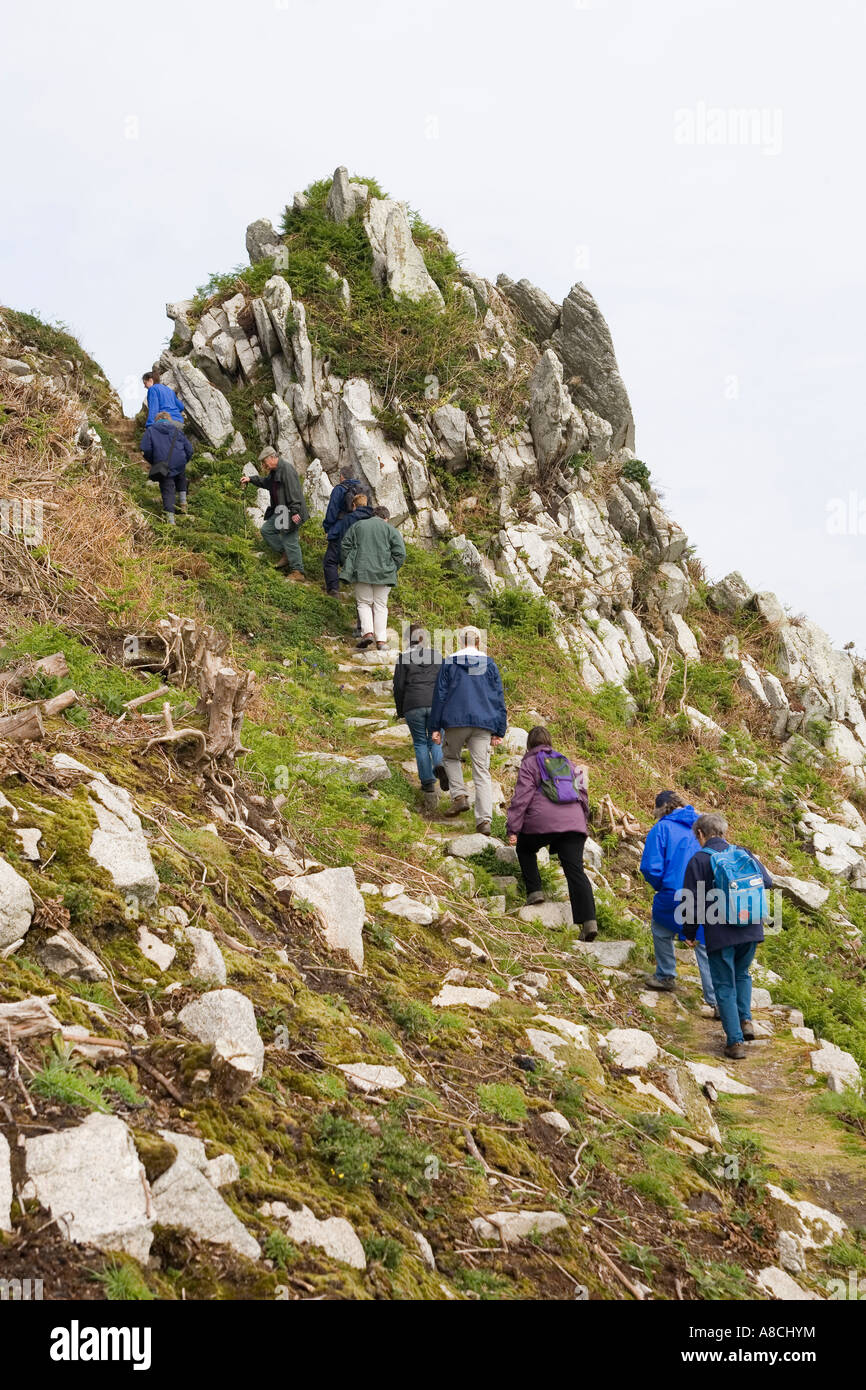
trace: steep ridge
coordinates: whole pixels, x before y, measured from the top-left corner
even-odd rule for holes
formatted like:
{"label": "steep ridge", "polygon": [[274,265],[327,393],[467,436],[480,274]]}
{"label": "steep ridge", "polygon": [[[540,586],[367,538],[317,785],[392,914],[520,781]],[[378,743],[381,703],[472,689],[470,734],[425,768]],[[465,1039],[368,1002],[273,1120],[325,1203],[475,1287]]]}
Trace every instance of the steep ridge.
{"label": "steep ridge", "polygon": [[[734,574],[711,586],[650,483],[606,324],[583,285],[560,306],[526,281],[489,283],[461,269],[445,238],[375,186],[341,171],[295,198],[279,233],[262,218],[246,231],[250,263],[169,309],[175,332],[158,365],[183,398],[198,441],[188,516],[167,536],[107,381],[68,336],[13,311],[0,311],[3,683],[6,717],[39,715],[40,736],[4,741],[0,814],[0,1135],[0,1277],[43,1277],[46,1297],[738,1298],[831,1296],[835,1277],[862,1266],[864,1114],[857,1064],[866,1061],[862,664]],[[541,719],[590,765],[600,940],[581,947],[568,921],[561,875],[544,869],[551,904],[527,911],[499,812],[487,841],[418,815],[411,746],[388,698],[393,653],[354,654],[348,608],[317,587],[324,541],[314,521],[303,530],[309,585],[288,585],[267,565],[238,481],[267,440],[298,465],[314,512],[321,512],[340,463],[353,462],[410,542],[391,616],[448,632],[470,619],[484,628],[505,680],[512,727],[493,768],[507,800],[526,728]],[[759,1041],[729,1085],[713,1023],[702,1018],[694,970],[674,999],[646,994],[648,894],[635,872],[653,793],[677,785],[702,806],[723,805],[740,840],[751,843],[785,884],[780,923],[760,954]],[[87,1175],[104,1174],[97,1203]]]}

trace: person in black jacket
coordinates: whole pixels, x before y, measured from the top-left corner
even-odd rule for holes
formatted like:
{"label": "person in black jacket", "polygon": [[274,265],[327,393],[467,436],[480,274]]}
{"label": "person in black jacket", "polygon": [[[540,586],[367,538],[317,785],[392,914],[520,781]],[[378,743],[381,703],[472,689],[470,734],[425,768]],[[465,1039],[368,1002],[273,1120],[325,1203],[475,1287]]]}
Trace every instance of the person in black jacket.
{"label": "person in black jacket", "polygon": [[444,791],[448,786],[442,763],[442,745],[433,742],[430,718],[432,699],[442,658],[423,640],[428,636],[424,628],[414,624],[410,627],[408,649],[400,653],[393,673],[393,690],[396,714],[404,719],[411,732],[425,810],[429,812],[435,811],[438,804],[437,780]]}
{"label": "person in black jacket", "polygon": [[170,525],[175,525],[175,504],[181,512],[186,512],[187,494],[186,466],[193,453],[192,444],[184,433],[181,425],[170,417],[167,411],[160,411],[153,424],[145,429],[140,445],[141,452],[149,466],[149,480],[158,482],[162,499],[165,522]]}
{"label": "person in black jacket", "polygon": [[[747,1056],[743,1041],[754,1041],[755,1034],[751,1019],[751,984],[750,969],[758,944],[764,940],[763,923],[727,924],[725,909],[711,897],[716,884],[710,855],[731,848],[726,838],[728,821],[719,813],[708,813],[700,816],[694,824],[693,831],[701,847],[691,858],[686,866],[683,887],[679,892],[678,914],[687,942],[694,946],[699,925],[703,926],[708,960],[718,1009],[726,1035],[725,1057],[741,1059]],[[773,888],[773,879],[751,852],[747,850],[759,868],[765,889]]]}

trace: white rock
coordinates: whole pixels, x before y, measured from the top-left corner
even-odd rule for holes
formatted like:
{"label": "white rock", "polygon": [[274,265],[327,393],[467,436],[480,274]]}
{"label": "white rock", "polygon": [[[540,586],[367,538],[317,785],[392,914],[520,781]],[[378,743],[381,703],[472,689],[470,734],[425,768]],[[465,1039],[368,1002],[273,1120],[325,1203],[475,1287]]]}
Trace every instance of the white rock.
{"label": "white rock", "polygon": [[179,1156],[174,1164],[153,1183],[153,1191],[156,1219],[161,1225],[187,1229],[200,1239],[229,1247],[252,1260],[261,1257],[261,1247],[219,1194],[208,1177],[184,1158]]}
{"label": "white rock", "polygon": [[754,1088],[737,1081],[728,1074],[723,1068],[700,1062],[686,1061],[685,1065],[702,1088],[708,1082],[712,1084],[718,1092],[736,1095],[744,1095],[755,1094]]}
{"label": "white rock", "polygon": [[141,923],[138,929],[138,946],[143,955],[161,971],[165,971],[171,966],[176,954],[176,948],[165,942]]}
{"label": "white rock", "polygon": [[829,897],[829,889],[823,885],[811,880],[804,880],[791,876],[773,873],[772,878],[775,887],[780,889],[785,897],[789,897],[796,906],[812,910],[816,910],[823,906]]}
{"label": "white rock", "polygon": [[710,1147],[677,1130],[672,1130],[671,1133],[675,1141],[692,1153],[698,1156],[703,1156],[711,1152]]}
{"label": "white rock", "polygon": [[516,726],[509,726],[503,739],[501,747],[503,752],[514,755],[521,754],[526,751],[528,736],[528,731]]}
{"label": "white rock", "polygon": [[423,256],[413,240],[405,206],[401,203],[389,199],[369,198],[364,218],[364,228],[372,250],[374,274],[381,284],[386,284],[395,298],[403,297],[416,301],[430,295],[444,307],[441,292],[427,271]]}
{"label": "white rock", "polygon": [[778,1233],[778,1246],[779,1262],[783,1269],[793,1275],[806,1273],[806,1263],[803,1245],[800,1239],[790,1231],[781,1228]]}
{"label": "white rock", "polygon": [[39,862],[40,856],[38,846],[42,836],[42,831],[36,828],[16,828],[15,833],[21,845],[23,857],[32,862]]}
{"label": "white rock", "polygon": [[62,929],[45,941],[39,952],[39,959],[44,968],[60,976],[71,979],[91,982],[107,979],[107,974],[95,954],[82,944],[67,929]]}
{"label": "white rock", "polygon": [[19,818],[19,814],[13,803],[0,791],[0,809],[10,812],[10,818],[13,823],[17,822]]}
{"label": "white rock", "polygon": [[261,1215],[274,1217],[285,1221],[290,1238],[300,1245],[312,1245],[323,1250],[331,1257],[361,1271],[366,1268],[366,1259],[362,1245],[354,1229],[346,1219],[335,1217],[319,1220],[308,1207],[304,1206],[298,1211],[293,1211],[284,1202],[264,1203],[260,1210]]}
{"label": "white rock", "polygon": [[482,1010],[486,1010],[498,1000],[499,996],[493,991],[483,988],[476,988],[451,985],[443,985],[439,992],[431,1001],[433,1006],[445,1008],[459,1006],[465,1006]]}
{"label": "white rock", "polygon": [[332,951],[345,951],[358,969],[363,968],[364,952],[362,928],[366,913],[364,900],[357,887],[354,870],[350,867],[328,869],[289,881],[291,893],[299,900],[306,902],[318,910],[322,921],[325,940]]}
{"label": "white rock", "polygon": [[611,969],[620,969],[626,962],[635,944],[630,938],[623,940],[597,940],[593,942],[575,942],[571,949],[576,954],[590,957],[596,961],[601,967]]}
{"label": "white rock", "polygon": [[568,1120],[561,1112],[553,1110],[541,1113],[539,1117],[540,1121],[560,1135],[567,1135],[571,1130],[571,1126]]}
{"label": "white rock", "polygon": [[813,1292],[804,1290],[791,1276],[782,1269],[776,1266],[769,1266],[758,1272],[757,1279],[758,1286],[765,1292],[780,1301],[820,1301],[820,1296]]}
{"label": "white rock", "polygon": [[144,1263],[151,1246],[154,1211],[147,1179],[127,1126],[118,1117],[93,1113],[80,1124],[26,1140],[24,1165],[38,1201],[51,1215],[67,1239],[107,1251],[122,1251]]}
{"label": "white rock", "polygon": [[768,1009],[772,1007],[772,997],[767,989],[760,987],[753,987],[751,996],[752,1008],[760,1010]]}
{"label": "white rock", "polygon": [[550,1015],[542,1014],[535,1017],[535,1021],[546,1025],[552,1028],[575,1045],[584,1050],[592,1050],[591,1037],[590,1031],[588,1026]]}
{"label": "white rock", "polygon": [[22,939],[30,928],[34,910],[34,902],[28,882],[4,859],[0,857],[0,949],[8,946]]}
{"label": "white rock", "polygon": [[208,1161],[205,1167],[205,1175],[214,1188],[219,1188],[237,1181],[240,1176],[240,1167],[232,1154],[223,1153]]}
{"label": "white rock", "polygon": [[814,1073],[827,1077],[829,1089],[840,1093],[849,1087],[859,1092],[861,1088],[861,1075],[859,1065],[853,1056],[825,1039],[819,1039],[820,1048],[811,1053],[811,1066]]}
{"label": "white rock", "polygon": [[815,1044],[815,1035],[813,1029],[803,1026],[791,1027],[791,1035],[798,1040],[810,1045]]}
{"label": "white rock", "polygon": [[188,926],[180,929],[178,936],[193,946],[193,957],[190,970],[191,977],[210,984],[225,985],[227,977],[227,970],[225,960],[212,932],[203,928]]}
{"label": "white rock", "polygon": [[678,1104],[660,1088],[649,1082],[644,1082],[639,1076],[629,1075],[627,1079],[638,1093],[649,1096],[657,1101],[665,1108],[677,1115],[683,1116],[684,1112]]}
{"label": "white rock", "polygon": [[518,917],[525,922],[540,921],[545,927],[554,928],[572,925],[572,914],[570,902],[547,901],[534,905],[525,905],[519,910]]}
{"label": "white rock", "polygon": [[414,901],[405,894],[401,894],[382,903],[382,910],[390,915],[413,922],[418,925],[430,925],[435,919],[435,914],[431,907],[425,904]]}
{"label": "white rock", "polygon": [[413,1231],[412,1234],[417,1244],[422,1258],[424,1262],[430,1269],[435,1271],[436,1267],[434,1253],[431,1244],[421,1232]]}
{"label": "white rock", "polygon": [[[89,784],[90,802],[97,820],[89,849],[90,857],[109,874],[116,888],[126,897],[135,899],[140,907],[148,907],[156,901],[159,891],[159,882],[139,817],[135,811],[129,791],[111,783],[101,774],[96,773]],[[56,755],[52,762],[59,767],[62,755]]]}
{"label": "white rock", "polygon": [[568,1228],[566,1219],[561,1213],[550,1211],[507,1210],[493,1213],[485,1218],[480,1217],[472,1220],[472,1227],[477,1237],[482,1240],[498,1240],[503,1239],[506,1243],[523,1239],[533,1235],[545,1235],[556,1230]]}
{"label": "white rock", "polygon": [[242,1095],[262,1076],[265,1047],[257,1029],[254,1010],[251,1001],[236,990],[222,989],[205,993],[184,1008],[178,1016],[180,1024],[194,1037],[213,1048],[213,1063],[222,1084],[231,1096]]}
{"label": "white rock", "polygon": [[376,1093],[383,1090],[396,1090],[405,1085],[406,1079],[399,1070],[393,1067],[363,1063],[345,1063],[338,1067],[358,1090],[367,1093]]}
{"label": "white rock", "polygon": [[495,848],[496,842],[490,837],[475,833],[458,836],[448,842],[446,846],[446,853],[452,857],[467,858],[483,852],[487,847],[493,845]]}
{"label": "white rock", "polygon": [[658,1047],[652,1035],[644,1030],[615,1028],[605,1034],[611,1059],[617,1066],[626,1071],[640,1070],[652,1064],[658,1057]]}
{"label": "white rock", "polygon": [[465,951],[475,959],[483,960],[487,958],[486,953],[482,948],[469,938],[461,937],[452,938],[452,944]]}
{"label": "white rock", "polygon": [[11,1166],[11,1154],[9,1144],[4,1134],[0,1133],[0,1232],[8,1232],[12,1231],[11,1210],[11,1205],[14,1193],[13,1188]]}

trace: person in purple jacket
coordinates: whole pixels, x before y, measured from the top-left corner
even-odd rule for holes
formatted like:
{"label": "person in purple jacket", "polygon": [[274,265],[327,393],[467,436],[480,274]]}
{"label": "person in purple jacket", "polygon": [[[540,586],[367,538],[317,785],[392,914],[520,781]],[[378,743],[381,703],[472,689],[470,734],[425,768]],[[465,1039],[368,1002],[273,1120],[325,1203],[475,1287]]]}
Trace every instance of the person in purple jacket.
{"label": "person in purple jacket", "polygon": [[[581,928],[581,941],[593,941],[598,933],[593,890],[583,866],[584,848],[588,832],[587,816],[588,806],[587,769],[554,752],[550,732],[544,726],[537,726],[530,731],[506,821],[509,844],[515,845],[527,893],[527,904],[534,905],[544,901],[537,861],[538,850],[545,846],[558,856],[567,881],[573,922]],[[556,799],[551,795],[550,780],[541,770],[546,756],[561,759],[570,769],[571,790],[565,792],[572,799]]]}

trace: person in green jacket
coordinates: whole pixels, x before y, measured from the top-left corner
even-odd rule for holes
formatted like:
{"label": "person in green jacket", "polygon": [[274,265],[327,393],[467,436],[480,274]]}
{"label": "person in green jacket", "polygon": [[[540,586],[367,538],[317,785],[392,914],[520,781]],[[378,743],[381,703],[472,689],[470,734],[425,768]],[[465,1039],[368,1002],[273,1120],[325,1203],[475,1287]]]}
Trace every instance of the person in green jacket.
{"label": "person in green jacket", "polygon": [[362,650],[375,642],[379,651],[386,648],[389,590],[396,584],[398,571],[406,559],[405,546],[401,535],[388,521],[390,513],[386,507],[376,507],[372,516],[358,522],[345,533],[342,542],[342,567],[339,576],[345,583],[353,583],[361,633],[357,646]]}
{"label": "person in green jacket", "polygon": [[263,469],[262,476],[241,478],[241,483],[244,487],[251,483],[269,493],[270,501],[260,533],[266,544],[280,555],[275,568],[289,570],[289,579],[300,580],[305,578],[303,561],[299,539],[299,527],[308,519],[309,513],[300,478],[294,466],[288,461],[280,457],[273,446],[265,446],[260,452],[259,461]]}

